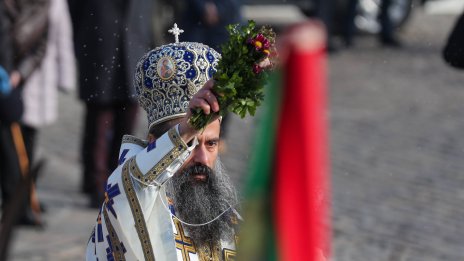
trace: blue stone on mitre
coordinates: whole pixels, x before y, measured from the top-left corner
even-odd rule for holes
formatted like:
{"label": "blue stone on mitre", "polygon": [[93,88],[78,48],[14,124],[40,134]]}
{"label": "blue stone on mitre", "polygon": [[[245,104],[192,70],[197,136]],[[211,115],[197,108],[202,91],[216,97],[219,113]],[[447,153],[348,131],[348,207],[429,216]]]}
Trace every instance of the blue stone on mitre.
{"label": "blue stone on mitre", "polygon": [[164,45],[154,49],[145,54],[137,64],[134,81],[139,103],[147,113],[148,121],[150,130],[155,125],[166,121],[184,116],[190,99],[213,75],[216,71],[217,65],[221,55],[213,49],[204,44],[191,42],[181,42]]}

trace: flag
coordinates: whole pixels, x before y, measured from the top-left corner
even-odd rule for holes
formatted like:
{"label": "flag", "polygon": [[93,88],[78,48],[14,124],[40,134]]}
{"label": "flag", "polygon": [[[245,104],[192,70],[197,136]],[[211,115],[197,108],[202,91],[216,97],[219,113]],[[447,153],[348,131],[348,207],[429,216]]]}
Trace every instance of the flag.
{"label": "flag", "polygon": [[259,127],[256,134],[256,142],[250,172],[244,191],[245,202],[244,209],[245,222],[241,230],[238,252],[238,260],[280,260],[284,261],[303,260],[318,261],[330,259],[330,206],[326,96],[326,69],[325,50],[315,50],[306,51],[291,49],[282,70],[271,78],[271,83],[266,88],[266,95]]}

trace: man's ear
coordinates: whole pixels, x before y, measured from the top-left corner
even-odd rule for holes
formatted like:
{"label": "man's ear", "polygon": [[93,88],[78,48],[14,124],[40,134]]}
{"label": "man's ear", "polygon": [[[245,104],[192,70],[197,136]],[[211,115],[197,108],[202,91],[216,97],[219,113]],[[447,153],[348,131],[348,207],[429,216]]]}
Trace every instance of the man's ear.
{"label": "man's ear", "polygon": [[148,137],[148,142],[151,143],[155,141],[156,139],[156,138],[153,134],[149,133],[147,139]]}

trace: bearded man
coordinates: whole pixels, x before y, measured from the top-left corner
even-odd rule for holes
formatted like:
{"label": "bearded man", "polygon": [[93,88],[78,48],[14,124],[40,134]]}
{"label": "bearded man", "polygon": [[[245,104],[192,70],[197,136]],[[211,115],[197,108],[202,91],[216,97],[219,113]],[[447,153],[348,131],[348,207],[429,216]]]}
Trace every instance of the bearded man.
{"label": "bearded man", "polygon": [[[200,108],[207,114],[219,111],[218,101],[211,90],[213,82],[209,80],[215,71],[219,57],[216,51],[203,44],[183,42],[179,43],[176,38],[176,43],[165,45],[148,52],[137,65],[135,83],[139,102],[147,113],[149,126],[148,142],[129,135],[124,136],[119,155],[119,166],[108,179],[106,186],[105,199],[87,247],[87,260],[234,260],[236,239],[235,230],[239,216],[233,207],[238,203],[236,193],[218,158],[218,146],[220,131],[220,118],[216,117],[201,131],[196,130],[189,125],[188,120],[193,109]],[[160,73],[159,69],[167,59],[173,64],[173,74],[168,77]],[[172,31],[178,30],[175,25]]]}

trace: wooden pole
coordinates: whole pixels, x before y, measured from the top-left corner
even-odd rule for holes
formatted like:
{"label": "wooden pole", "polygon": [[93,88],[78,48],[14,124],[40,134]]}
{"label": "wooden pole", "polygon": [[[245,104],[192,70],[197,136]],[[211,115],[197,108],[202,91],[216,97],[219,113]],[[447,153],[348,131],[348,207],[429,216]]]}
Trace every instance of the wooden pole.
{"label": "wooden pole", "polygon": [[11,123],[11,129],[13,140],[15,146],[19,161],[20,166],[21,174],[24,180],[28,181],[28,184],[30,184],[30,198],[29,198],[32,211],[38,223],[42,223],[41,220],[41,212],[40,205],[37,194],[35,189],[35,185],[30,174],[30,164],[25,145],[21,129],[18,123]]}

